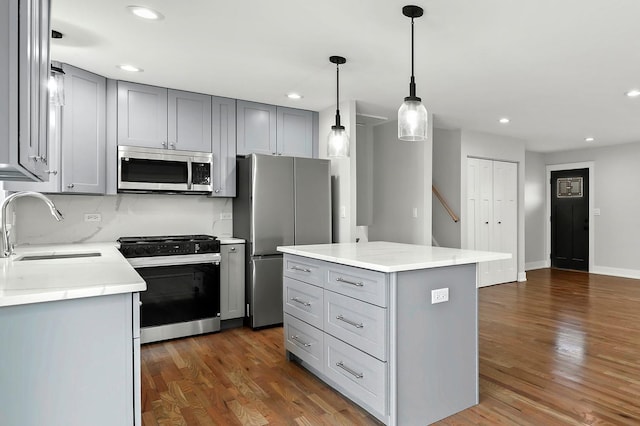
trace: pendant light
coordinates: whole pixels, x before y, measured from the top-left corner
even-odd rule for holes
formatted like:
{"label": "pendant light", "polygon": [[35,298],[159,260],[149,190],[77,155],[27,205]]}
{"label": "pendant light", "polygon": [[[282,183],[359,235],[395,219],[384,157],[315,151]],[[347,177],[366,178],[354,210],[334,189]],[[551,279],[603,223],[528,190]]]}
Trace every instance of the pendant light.
{"label": "pendant light", "polygon": [[402,11],[403,15],[411,18],[411,65],[410,92],[409,96],[405,98],[403,103],[400,107],[398,113],[398,139],[408,141],[423,141],[427,139],[428,117],[426,108],[421,102],[421,98],[416,96],[416,89],[414,73],[414,19],[423,16],[423,10],[420,6],[409,5],[403,7]]}
{"label": "pendant light", "polygon": [[346,63],[346,58],[339,56],[331,56],[329,59],[331,63],[336,64],[336,108],[335,125],[331,126],[331,130],[328,136],[327,143],[327,155],[330,157],[349,157],[349,138],[346,132],[345,127],[341,125],[340,121],[339,102],[339,65]]}

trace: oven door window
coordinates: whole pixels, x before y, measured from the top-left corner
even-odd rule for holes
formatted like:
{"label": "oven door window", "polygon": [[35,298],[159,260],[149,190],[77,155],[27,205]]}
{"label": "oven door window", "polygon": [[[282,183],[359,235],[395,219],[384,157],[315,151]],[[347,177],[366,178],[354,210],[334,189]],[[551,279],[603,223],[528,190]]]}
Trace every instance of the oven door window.
{"label": "oven door window", "polygon": [[142,304],[140,313],[141,319],[141,327],[156,326],[216,317],[220,311],[219,265],[211,264],[165,266],[142,268],[135,269],[147,283],[147,290],[140,294]]}
{"label": "oven door window", "polygon": [[180,184],[185,184],[188,180],[188,163],[181,161],[174,161],[145,159],[126,157],[128,158],[121,158],[121,181],[126,182],[155,183]]}

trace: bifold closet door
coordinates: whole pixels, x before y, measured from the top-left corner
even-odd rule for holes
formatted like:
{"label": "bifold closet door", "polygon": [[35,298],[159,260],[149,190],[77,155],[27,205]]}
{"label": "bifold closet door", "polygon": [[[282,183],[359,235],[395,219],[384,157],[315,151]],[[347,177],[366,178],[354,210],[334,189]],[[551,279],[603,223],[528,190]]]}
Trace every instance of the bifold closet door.
{"label": "bifold closet door", "polygon": [[489,160],[469,158],[467,166],[467,249],[501,252],[507,252],[512,254],[512,259],[502,261],[484,262],[478,264],[478,287],[500,283],[515,281],[517,277],[517,164],[513,163]]}

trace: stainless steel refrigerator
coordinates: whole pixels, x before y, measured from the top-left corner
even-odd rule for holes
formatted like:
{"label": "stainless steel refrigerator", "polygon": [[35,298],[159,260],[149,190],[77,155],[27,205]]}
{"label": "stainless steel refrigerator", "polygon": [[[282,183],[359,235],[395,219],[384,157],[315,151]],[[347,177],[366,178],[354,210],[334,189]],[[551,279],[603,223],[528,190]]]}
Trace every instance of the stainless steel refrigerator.
{"label": "stainless steel refrigerator", "polygon": [[253,154],[237,158],[237,196],[233,202],[233,236],[246,239],[246,283],[247,322],[253,329],[283,323],[282,255],[276,251],[276,246],[330,243],[332,230],[331,217],[331,180],[329,160]]}

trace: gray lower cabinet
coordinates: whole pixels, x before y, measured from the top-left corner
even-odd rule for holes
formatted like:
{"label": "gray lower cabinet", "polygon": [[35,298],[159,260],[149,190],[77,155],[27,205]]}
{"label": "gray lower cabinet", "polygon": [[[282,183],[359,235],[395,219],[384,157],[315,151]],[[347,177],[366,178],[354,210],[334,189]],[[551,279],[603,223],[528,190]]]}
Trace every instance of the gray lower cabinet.
{"label": "gray lower cabinet", "polygon": [[106,78],[67,64],[59,64],[64,71],[63,82],[64,105],[58,106],[50,104],[49,138],[50,142],[48,170],[49,178],[48,182],[5,182],[5,189],[12,191],[30,190],[39,192],[60,193],[105,194],[106,188]]}
{"label": "gray lower cabinet", "polygon": [[236,197],[236,100],[232,99],[214,96],[212,99],[212,142],[213,164],[213,190],[211,195],[215,197]]}
{"label": "gray lower cabinet", "polygon": [[[477,300],[475,264],[471,264],[388,273],[379,272],[285,253],[283,262],[284,336],[287,358],[295,360],[387,425],[430,424],[478,403]],[[448,287],[450,297],[447,303],[431,304],[431,290]]]}
{"label": "gray lower cabinet", "polygon": [[48,138],[47,128],[49,99],[47,82],[49,78],[49,39],[50,35],[49,16],[50,0],[9,0],[0,3],[0,59],[0,180],[21,180],[44,181],[48,179],[46,171],[49,167]]}
{"label": "gray lower cabinet", "polygon": [[309,111],[238,100],[237,105],[237,155],[247,155],[253,153],[272,155],[281,155],[301,157],[313,157],[314,113]]}
{"label": "gray lower cabinet", "polygon": [[117,144],[119,145],[204,152],[211,152],[212,121],[211,112],[211,96],[207,95],[164,88],[122,81],[118,81],[117,120]]}
{"label": "gray lower cabinet", "polygon": [[245,243],[235,244],[221,244],[221,251],[220,274],[220,284],[221,302],[220,306],[221,320],[240,318],[245,316]]}
{"label": "gray lower cabinet", "polygon": [[0,424],[27,426],[86,426],[141,425],[139,338],[139,294],[126,293],[114,295],[20,305],[0,308],[0,360],[0,397],[3,407],[0,411]]}

